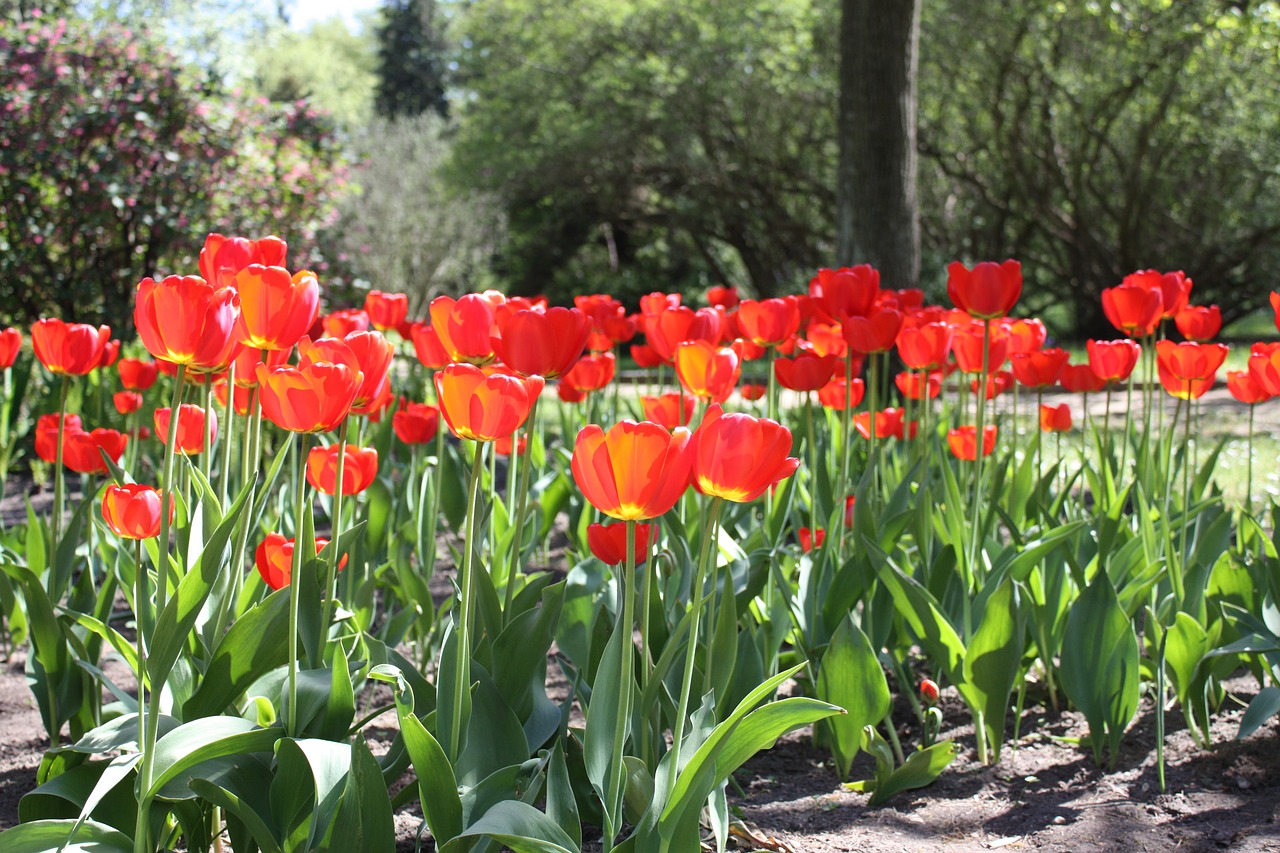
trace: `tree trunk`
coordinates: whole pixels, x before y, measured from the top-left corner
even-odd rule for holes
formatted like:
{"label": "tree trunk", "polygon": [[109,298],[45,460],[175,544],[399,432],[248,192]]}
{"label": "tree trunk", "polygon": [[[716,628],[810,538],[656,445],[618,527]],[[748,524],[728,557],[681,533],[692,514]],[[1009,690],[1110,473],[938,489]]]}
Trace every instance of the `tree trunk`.
{"label": "tree trunk", "polygon": [[867,262],[878,268],[885,288],[917,287],[920,273],[920,228],[918,211],[916,131],[918,46],[921,0],[842,0],[841,51],[839,74],[839,158],[837,176],[837,261],[842,265]]}

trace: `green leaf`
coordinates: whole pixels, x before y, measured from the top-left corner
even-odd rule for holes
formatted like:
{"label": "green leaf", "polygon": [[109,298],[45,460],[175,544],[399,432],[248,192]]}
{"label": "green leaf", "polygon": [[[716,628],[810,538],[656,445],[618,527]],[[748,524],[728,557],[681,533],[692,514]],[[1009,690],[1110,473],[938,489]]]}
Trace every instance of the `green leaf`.
{"label": "green leaf", "polygon": [[506,800],[495,805],[489,809],[457,838],[442,847],[441,853],[461,853],[469,849],[468,840],[488,837],[505,846],[515,853],[578,853],[579,847],[552,819],[528,804],[515,800]]}
{"label": "green leaf", "polygon": [[77,821],[67,819],[42,821],[20,825],[0,833],[0,848],[7,853],[46,853],[59,849],[68,853],[133,853],[133,840],[128,836],[112,828],[94,821],[86,821],[78,829],[73,843],[66,843]]}
{"label": "green leaf", "polygon": [[989,597],[984,609],[981,623],[969,643],[964,661],[965,682],[959,688],[978,712],[989,744],[994,748],[993,761],[999,760],[1010,696],[1014,682],[1020,672],[1025,633],[1020,617],[1020,608],[1015,585],[1010,577],[1006,577]]}
{"label": "green leaf", "polygon": [[267,762],[256,756],[239,756],[234,764],[218,768],[217,772],[207,777],[195,777],[188,784],[198,796],[220,807],[229,815],[233,815],[241,821],[263,853],[281,853],[277,827],[270,809],[271,769]]}
{"label": "green leaf", "polygon": [[1272,686],[1261,689],[1251,702],[1242,717],[1239,730],[1236,736],[1236,740],[1242,740],[1246,738],[1260,727],[1270,718],[1280,712],[1280,688]]}
{"label": "green leaf", "polygon": [[192,796],[184,781],[178,781],[182,775],[197,775],[192,772],[201,762],[218,757],[269,750],[282,735],[280,728],[263,729],[246,720],[236,717],[211,717],[183,724],[159,739],[153,753],[153,783],[142,799],[149,800],[162,796],[168,799],[180,799]]}
{"label": "green leaf", "polygon": [[[614,738],[624,689],[619,680],[621,653],[631,653],[632,631],[630,626],[623,628],[619,621],[609,639],[598,667],[596,678],[592,686],[591,700],[587,709],[584,739],[584,764],[593,788],[604,804],[607,824],[614,827],[620,826],[621,790],[609,792],[610,768],[616,762],[622,760],[622,755],[614,755]],[[630,715],[626,715],[625,724],[629,729]],[[615,795],[611,800],[610,793]]]}
{"label": "green leaf", "polygon": [[390,798],[379,766],[363,737],[357,737],[351,748],[350,768],[340,806],[333,822],[332,834],[322,849],[338,853],[381,853],[394,849],[396,843],[394,822]]}
{"label": "green leaf", "polygon": [[838,775],[843,779],[847,777],[851,763],[861,746],[864,727],[879,722],[889,711],[891,698],[887,682],[875,651],[867,637],[848,614],[839,624],[821,660],[815,685],[816,698],[842,707],[847,713],[829,718],[825,724],[829,732]]}
{"label": "green leaf", "polygon": [[954,759],[958,751],[957,746],[951,741],[942,741],[910,755],[902,766],[893,771],[885,782],[877,785],[868,802],[869,806],[878,806],[902,791],[917,789],[930,785]]}
{"label": "green leaf", "polygon": [[1174,623],[1165,633],[1164,659],[1172,678],[1179,703],[1185,707],[1187,704],[1188,694],[1194,682],[1197,669],[1209,650],[1209,640],[1204,628],[1188,613],[1180,611],[1176,615]]}
{"label": "green leaf", "polygon": [[287,662],[288,588],[274,592],[235,621],[219,643],[206,667],[196,691],[183,707],[184,718],[190,720],[224,713],[260,677]]}

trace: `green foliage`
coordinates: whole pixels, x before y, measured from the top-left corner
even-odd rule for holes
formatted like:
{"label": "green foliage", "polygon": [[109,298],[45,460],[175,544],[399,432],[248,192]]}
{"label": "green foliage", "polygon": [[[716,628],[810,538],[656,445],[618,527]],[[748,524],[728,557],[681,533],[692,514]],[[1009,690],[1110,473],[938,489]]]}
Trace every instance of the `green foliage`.
{"label": "green foliage", "polygon": [[376,94],[375,105],[379,116],[390,119],[418,116],[431,111],[443,120],[449,117],[449,107],[446,90],[447,86],[445,43],[442,32],[443,19],[436,0],[387,0],[381,8],[382,20],[377,30],[378,44]]}

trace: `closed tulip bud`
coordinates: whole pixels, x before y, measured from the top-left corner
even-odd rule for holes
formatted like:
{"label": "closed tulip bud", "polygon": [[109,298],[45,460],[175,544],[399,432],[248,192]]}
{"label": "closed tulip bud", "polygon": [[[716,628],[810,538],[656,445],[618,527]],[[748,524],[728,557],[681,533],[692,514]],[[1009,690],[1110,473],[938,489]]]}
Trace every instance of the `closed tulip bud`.
{"label": "closed tulip bud", "polygon": [[[134,484],[113,485],[107,485],[103,495],[102,510],[103,517],[110,529],[120,537],[138,540],[158,536],[161,522],[161,492],[150,486]],[[171,499],[168,504],[169,521],[173,520],[174,506]]]}
{"label": "closed tulip bud", "polygon": [[[595,523],[588,526],[588,546],[594,556],[606,564],[612,566],[622,565],[626,560],[626,522],[614,522],[606,525]],[[634,563],[638,565],[644,563],[648,557],[650,537],[654,525],[647,523],[636,525],[635,536]]]}
{"label": "closed tulip bud", "polygon": [[[174,451],[187,455],[195,455],[203,452],[205,439],[206,417],[209,421],[209,442],[211,447],[217,436],[217,424],[216,413],[212,411],[207,412],[201,407],[191,404],[181,404],[179,410]],[[171,407],[157,408],[154,413],[154,424],[156,433],[162,442],[167,442],[170,427]]]}
{"label": "closed tulip bud", "polygon": [[376,477],[378,470],[378,454],[375,448],[363,448],[348,444],[344,446],[333,444],[326,447],[314,447],[309,451],[306,468],[307,482],[320,492],[327,495],[335,495],[337,488],[338,461],[340,446],[344,449],[342,468],[343,472],[342,494],[346,496],[357,494],[368,488]]}

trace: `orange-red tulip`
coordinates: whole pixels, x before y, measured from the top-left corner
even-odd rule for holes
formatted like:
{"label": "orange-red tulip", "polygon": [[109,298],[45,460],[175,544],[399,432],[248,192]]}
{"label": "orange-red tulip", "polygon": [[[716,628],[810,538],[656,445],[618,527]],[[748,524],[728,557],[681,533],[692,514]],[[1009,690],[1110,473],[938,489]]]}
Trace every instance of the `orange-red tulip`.
{"label": "orange-red tulip", "polygon": [[1161,296],[1163,319],[1172,319],[1187,304],[1192,287],[1192,280],[1186,277],[1183,271],[1164,273],[1154,270],[1145,270],[1126,275],[1120,286],[1133,286],[1158,291]]}
{"label": "orange-red tulip", "polygon": [[1272,307],[1274,316],[1274,320],[1277,330],[1280,330],[1280,293],[1274,291],[1270,293],[1270,303]]}
{"label": "orange-red tulip", "polygon": [[907,367],[918,370],[925,369],[934,370],[942,366],[946,362],[952,346],[953,330],[951,326],[942,322],[932,322],[917,326],[903,326],[899,333],[896,341],[899,355]]}
{"label": "orange-red tulip", "polygon": [[159,371],[157,363],[153,361],[130,358],[124,358],[119,360],[116,366],[123,386],[126,390],[135,391],[147,391],[155,384]]}
{"label": "orange-red tulip", "polygon": [[101,361],[103,350],[110,337],[110,327],[105,325],[95,327],[87,324],[74,323],[68,324],[57,318],[41,319],[33,324],[31,335],[33,350],[37,358],[50,372],[60,375],[85,375],[97,367]]}
{"label": "orange-red tulip", "polygon": [[[59,414],[42,414],[37,420],[34,443],[37,454],[41,460],[52,464],[56,463],[59,423]],[[65,417],[63,430],[64,434],[83,430],[81,419],[78,415],[67,413]]]}
{"label": "orange-red tulip", "polygon": [[837,411],[843,411],[847,406],[851,408],[859,405],[865,396],[865,384],[863,380],[858,378],[848,380],[836,375],[833,379],[817,391],[818,400],[824,407]]}
{"label": "orange-red tulip", "polygon": [[641,403],[645,419],[654,422],[669,430],[688,425],[692,418],[695,400],[692,396],[672,392],[656,396],[641,396]]}
{"label": "orange-red tulip", "polygon": [[719,404],[712,404],[693,438],[694,462],[694,486],[701,493],[735,502],[751,502],[776,483],[791,476],[799,466],[799,459],[788,455],[792,446],[792,436],[788,429],[774,421],[740,413],[725,414]]}
{"label": "orange-red tulip", "polygon": [[835,269],[820,269],[809,285],[809,294],[815,311],[835,323],[841,323],[849,317],[864,317],[870,314],[876,302],[880,286],[880,273],[869,265],[863,264],[858,266]]}
{"label": "orange-red tulip", "polygon": [[825,529],[819,528],[815,531],[807,527],[801,527],[798,531],[798,537],[802,553],[809,553],[816,547],[821,547],[825,540]]}
{"label": "orange-red tulip", "polygon": [[1210,341],[1219,334],[1222,324],[1222,320],[1219,306],[1215,305],[1206,306],[1186,306],[1175,315],[1175,323],[1180,334],[1189,341],[1205,343]]}
{"label": "orange-red tulip", "polygon": [[440,296],[433,300],[430,306],[431,326],[435,331],[443,348],[453,361],[481,365],[492,362],[496,358],[491,340],[498,332],[495,320],[495,302],[481,294],[470,293],[456,300],[447,296]]}
{"label": "orange-red tulip", "polygon": [[430,404],[409,402],[403,404],[392,416],[392,425],[396,436],[403,442],[410,445],[427,444],[437,436],[439,423],[439,410]]}
{"label": "orange-red tulip", "polygon": [[575,404],[580,403],[587,398],[587,393],[578,389],[570,383],[562,380],[556,384],[557,395],[561,401],[570,404]]}
{"label": "orange-red tulip", "polygon": [[370,329],[372,324],[368,314],[362,309],[349,308],[335,311],[320,318],[324,337],[344,338],[347,334],[357,331],[366,331]]}
{"label": "orange-red tulip", "polygon": [[376,329],[384,332],[398,328],[406,318],[408,310],[408,295],[401,293],[386,293],[376,290],[371,290],[366,296],[364,307],[365,312]]}
{"label": "orange-red tulip", "polygon": [[[975,461],[977,457],[977,428],[973,425],[964,425],[948,431],[947,437],[949,448],[955,457],[964,461]],[[984,457],[989,455],[994,451],[997,435],[997,426],[985,426],[984,431],[982,453]]]}
{"label": "orange-red tulip", "polygon": [[[900,408],[886,408],[875,413],[875,438],[880,439],[895,438],[902,439],[904,435],[904,410]],[[858,434],[863,438],[869,440],[872,434],[871,425],[871,412],[859,412],[854,415],[853,424]],[[914,422],[912,431],[914,436]]]}
{"label": "orange-red tulip", "polygon": [[492,441],[501,436],[509,436],[525,423],[534,400],[542,390],[543,382],[539,376],[526,379],[499,373],[488,375],[477,367],[467,364],[452,364],[435,373],[434,380],[442,414],[455,436],[476,441]]}
{"label": "orange-red tulip", "polygon": [[742,362],[757,360],[764,357],[767,352],[766,348],[758,345],[748,339],[739,337],[732,340],[729,345],[738,355]]}
{"label": "orange-red tulip", "polygon": [[[376,449],[345,444],[342,465],[343,472],[342,495],[348,496],[360,493],[369,487],[376,477],[378,470],[378,454]],[[335,495],[337,487],[339,444],[332,444],[325,447],[314,447],[309,451],[306,468],[307,482],[318,491],[327,495]]]}
{"label": "orange-red tulip", "polygon": [[615,424],[606,432],[596,424],[588,425],[578,433],[571,461],[571,468],[574,479],[587,501],[604,514],[621,521],[640,521],[658,517],[670,510],[685,492],[689,484],[693,459],[690,432],[681,426],[670,432],[656,423],[624,420]]}
{"label": "orange-red tulip", "polygon": [[[657,314],[669,308],[680,307],[682,299],[679,293],[672,294],[657,292],[653,292],[640,297],[639,301],[642,315],[647,316]],[[590,314],[578,300],[585,297],[575,297],[575,304],[585,312]],[[613,297],[603,297],[611,300]]]}
{"label": "orange-red tulip", "polygon": [[1142,349],[1134,340],[1123,339],[1112,341],[1101,341],[1089,340],[1086,345],[1090,367],[1099,378],[1106,382],[1118,382],[1128,379],[1136,364]]}
{"label": "orange-red tulip", "polygon": [[146,277],[138,284],[134,316],[135,325],[146,348],[154,357],[182,365],[198,372],[214,372],[224,369],[231,361],[237,341],[234,333],[240,312],[239,295],[230,287],[216,288],[196,276],[170,276],[158,282]]}
{"label": "orange-red tulip", "polygon": [[1122,285],[1117,287],[1103,289],[1101,298],[1104,314],[1116,329],[1133,338],[1145,337],[1152,334],[1158,326],[1163,315],[1163,304],[1160,290],[1130,285]]}
{"label": "orange-red tulip", "polygon": [[1267,401],[1272,396],[1259,378],[1250,371],[1227,371],[1227,384],[1229,392],[1237,401],[1251,405]]}
{"label": "orange-red tulip", "polygon": [[971,270],[958,261],[948,264],[948,294],[956,307],[979,319],[992,319],[1006,315],[1018,301],[1022,288],[1022,276],[1020,262],[1008,259],[1004,263],[980,262]]}
{"label": "orange-red tulip", "polygon": [[[966,323],[964,327],[956,330],[952,340],[952,347],[958,367],[963,373],[979,373],[983,370],[984,332],[981,324]],[[993,324],[986,334],[987,370],[992,373],[998,371],[1007,358],[1008,340],[1003,331]]]}
{"label": "orange-red tulip", "polygon": [[[179,408],[175,451],[187,455],[194,455],[203,452],[206,423],[206,411],[197,405],[183,403]],[[169,407],[155,409],[154,422],[156,433],[162,443],[166,442],[170,426],[171,412]],[[212,409],[207,414],[210,426],[210,445],[216,440],[218,428],[216,414]]]}
{"label": "orange-red tulip", "polygon": [[1044,388],[1057,384],[1063,368],[1067,365],[1070,357],[1068,352],[1060,348],[1052,348],[1016,354],[1009,357],[1013,375],[1023,386],[1031,388]]}
{"label": "orange-red tulip", "polygon": [[410,328],[410,336],[417,359],[427,368],[433,370],[439,369],[450,363],[451,359],[441,343],[435,331],[430,325],[422,323],[413,323]]}
{"label": "orange-red tulip", "polygon": [[527,450],[528,440],[527,434],[521,433],[513,443],[513,436],[503,436],[498,438],[493,442],[494,452],[499,456],[508,457],[512,455],[513,447],[517,456],[523,456]]}
{"label": "orange-red tulip", "polygon": [[1095,393],[1104,390],[1108,381],[1100,377],[1089,364],[1072,365],[1068,364],[1063,366],[1059,378],[1059,382],[1067,391],[1075,393]]}
{"label": "orange-red tulip", "polygon": [[264,364],[258,367],[259,397],[263,415],[274,424],[291,432],[308,433],[325,432],[334,429],[349,413],[360,385],[361,375],[353,371],[347,364],[326,362],[305,362],[296,367],[267,368]]}
{"label": "orange-red tulip", "polygon": [[[813,351],[820,355],[831,355],[843,360],[849,351],[840,326],[815,323],[810,325],[806,333],[805,338],[811,346]],[[855,361],[862,357],[859,353]]]}
{"label": "orange-red tulip", "polygon": [[[249,414],[253,398],[253,388],[242,385],[237,381],[234,387],[234,393],[233,404],[236,414],[244,416]],[[227,383],[225,379],[215,382],[214,393],[219,405],[225,408],[227,404]],[[256,373],[253,380],[256,387]]]}
{"label": "orange-red tulip", "polygon": [[0,369],[12,367],[22,344],[22,336],[20,330],[11,327],[0,330]]}
{"label": "orange-red tulip", "polygon": [[[103,517],[108,527],[120,537],[139,540],[158,536],[161,519],[161,493],[151,486],[136,484],[110,485],[104,491],[102,506]],[[172,522],[174,508],[172,499],[167,510]]]}
{"label": "orange-red tulip", "polygon": [[97,367],[102,368],[110,368],[116,364],[121,348],[121,341],[117,340],[108,340],[104,345]]}
{"label": "orange-red tulip", "polygon": [[940,395],[942,384],[942,376],[940,371],[903,371],[898,373],[895,378],[895,384],[906,399],[914,400],[933,399]]}
{"label": "orange-red tulip", "polygon": [[655,368],[664,363],[662,358],[653,347],[643,344],[633,344],[630,348],[632,359],[636,362],[637,366],[643,369]]}
{"label": "orange-red tulip", "polygon": [[[985,396],[986,400],[992,400],[1014,387],[1015,382],[1012,372],[1000,370],[988,374],[986,379]],[[970,390],[976,395],[979,389],[979,379],[975,377],[970,383]]]}
{"label": "orange-red tulip", "polygon": [[730,310],[738,306],[740,301],[737,289],[732,286],[711,286],[705,294],[709,305]]}
{"label": "orange-red tulip", "polygon": [[741,375],[741,361],[737,353],[730,347],[719,347],[704,340],[691,340],[678,343],[675,353],[676,374],[683,387],[693,395],[714,402],[723,402],[731,395]]}
{"label": "orange-red tulip", "polygon": [[[589,524],[587,536],[589,549],[595,557],[608,565],[615,566],[624,563],[627,557],[626,522],[614,522],[606,525],[597,523]],[[649,523],[637,524],[635,529],[634,562],[637,565],[644,563],[649,556],[649,539],[653,525]]]}
{"label": "orange-red tulip", "polygon": [[842,366],[836,356],[819,356],[812,353],[802,353],[793,358],[777,358],[774,363],[776,379],[783,387],[793,391],[806,392],[818,390],[830,382],[838,367]]}
{"label": "orange-red tulip", "polygon": [[236,329],[237,340],[247,348],[258,350],[289,350],[309,331],[319,315],[319,284],[313,272],[301,271],[292,275],[283,267],[252,264],[235,274],[234,283],[240,299],[240,314]]}
{"label": "orange-red tulip", "polygon": [[767,386],[762,384],[749,384],[744,384],[739,387],[739,393],[743,400],[750,402],[758,401],[766,395],[767,391]]}
{"label": "orange-red tulip", "polygon": [[127,436],[113,429],[99,428],[91,431],[75,430],[67,431],[64,436],[63,460],[66,467],[78,473],[87,474],[105,474],[109,471],[102,457],[103,452],[115,462],[119,462],[128,441]]}
{"label": "orange-red tulip", "polygon": [[1068,404],[1063,403],[1056,406],[1042,404],[1040,408],[1040,426],[1042,431],[1049,432],[1066,432],[1071,430],[1073,424],[1071,410]]}
{"label": "orange-red tulip", "polygon": [[616,357],[612,352],[594,353],[582,356],[561,379],[579,391],[585,393],[601,390],[613,380],[616,370]]}
{"label": "orange-red tulip", "polygon": [[582,355],[590,329],[589,318],[579,310],[556,307],[540,311],[528,309],[508,310],[505,306],[497,311],[496,325],[498,333],[490,340],[494,351],[502,362],[514,371],[524,376],[539,375],[546,379],[559,377],[569,371]]}
{"label": "orange-red tulip", "polygon": [[848,346],[855,352],[865,354],[885,352],[893,347],[903,323],[903,315],[897,309],[877,309],[867,317],[853,316],[844,321],[842,325],[842,333]]}
{"label": "orange-red tulip", "polygon": [[285,266],[287,243],[278,237],[272,236],[256,240],[237,237],[225,237],[217,232],[208,235],[199,256],[199,270],[202,277],[216,287],[232,286],[236,274],[252,264],[281,267]]}
{"label": "orange-red tulip", "polygon": [[[355,357],[355,367],[361,375],[361,382],[352,405],[355,409],[369,406],[376,401],[390,402],[389,371],[394,354],[394,348],[381,332],[376,330],[351,333],[341,340]],[[300,341],[299,346],[300,361],[315,360],[336,362],[338,358],[327,358],[317,355],[314,348]],[[327,339],[321,339],[318,345]]]}
{"label": "orange-red tulip", "polygon": [[1006,326],[1005,331],[1009,342],[1008,349],[1010,356],[1038,352],[1043,346],[1047,338],[1047,331],[1042,321],[1035,318],[1011,320]]}
{"label": "orange-red tulip", "polygon": [[792,297],[766,299],[759,301],[745,300],[738,304],[738,323],[744,336],[761,346],[777,346],[788,340],[798,332],[801,321],[800,310],[798,300]]}
{"label": "orange-red tulip", "polygon": [[[289,585],[291,580],[295,539],[291,538],[287,539],[281,534],[272,532],[268,534],[255,550],[255,565],[266,584],[273,590],[279,590]],[[317,556],[329,542],[327,538],[317,537],[315,541],[315,552]],[[343,554],[338,566],[340,572],[347,564],[347,555]]]}
{"label": "orange-red tulip", "polygon": [[1157,343],[1157,364],[1160,381],[1167,392],[1174,397],[1186,400],[1201,398],[1213,385],[1216,378],[1216,371],[1220,368],[1228,353],[1228,348],[1221,344],[1207,344],[1191,342],[1177,343],[1163,339]]}
{"label": "orange-red tulip", "polygon": [[139,411],[142,406],[143,400],[141,393],[128,391],[113,393],[113,402],[118,412],[125,415]]}

